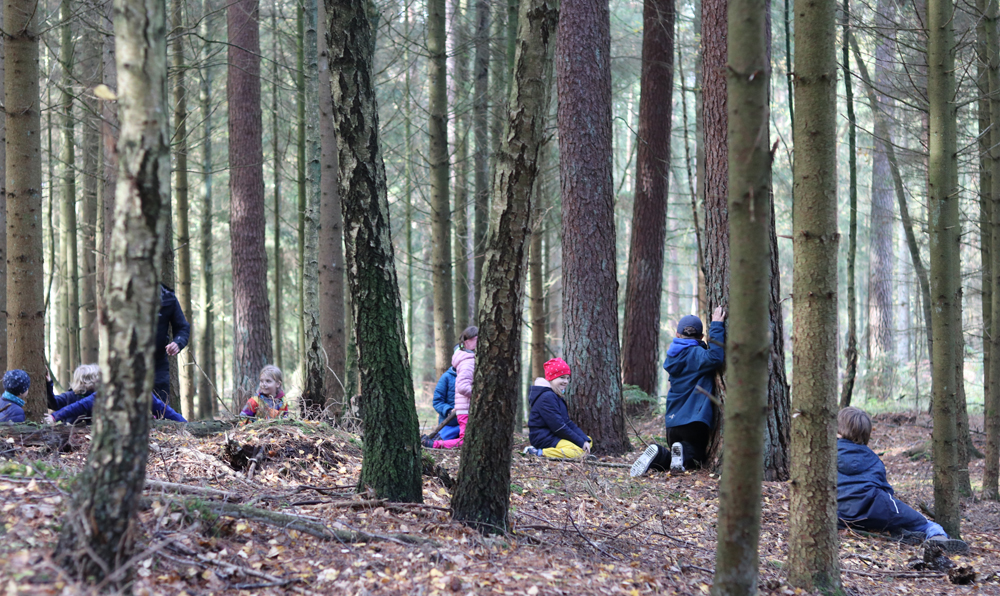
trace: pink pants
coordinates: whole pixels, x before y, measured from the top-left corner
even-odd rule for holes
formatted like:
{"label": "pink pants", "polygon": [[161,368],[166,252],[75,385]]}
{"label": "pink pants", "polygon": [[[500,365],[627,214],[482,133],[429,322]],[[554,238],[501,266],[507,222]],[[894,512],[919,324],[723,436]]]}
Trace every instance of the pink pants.
{"label": "pink pants", "polygon": [[459,435],[456,439],[446,440],[435,440],[433,444],[433,448],[440,449],[451,449],[461,447],[464,442],[464,438],[466,427],[468,420],[468,414],[457,414],[456,416],[459,427]]}

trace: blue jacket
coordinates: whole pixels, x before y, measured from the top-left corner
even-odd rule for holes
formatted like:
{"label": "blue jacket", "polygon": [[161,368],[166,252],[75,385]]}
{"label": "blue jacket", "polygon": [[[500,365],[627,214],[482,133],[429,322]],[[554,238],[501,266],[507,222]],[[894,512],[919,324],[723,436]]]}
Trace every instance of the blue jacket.
{"label": "blue jacket", "polygon": [[530,389],[529,394],[530,415],[529,416],[530,442],[533,447],[540,449],[555,447],[561,439],[567,440],[582,448],[589,439],[585,433],[569,418],[566,402],[549,387],[533,385]]}
{"label": "blue jacket", "polygon": [[713,405],[709,397],[695,388],[699,387],[708,394],[713,394],[715,371],[725,363],[725,328],[723,322],[712,322],[709,329],[709,341],[707,345],[699,340],[684,338],[675,338],[669,347],[663,367],[669,373],[669,389],[666,400],[665,424],[667,428],[685,425],[694,422],[704,423],[711,428],[713,424]]}
{"label": "blue jacket", "polygon": [[3,397],[0,401],[0,423],[7,422],[13,423],[24,422],[26,419],[22,404],[7,399],[8,392],[3,392]]}
{"label": "blue jacket", "polygon": [[[96,394],[91,394],[52,413],[54,419],[68,424],[72,424],[83,418],[91,418]],[[151,406],[151,413],[155,419],[165,419],[180,422],[187,422],[184,418],[153,394]]]}
{"label": "blue jacket", "polygon": [[[454,408],[456,371],[453,367],[449,367],[449,369],[440,377],[434,390],[433,403],[433,407],[439,415],[438,420],[438,424],[443,422],[448,412]],[[456,416],[447,426],[457,426],[458,422]]]}
{"label": "blue jacket", "polygon": [[47,384],[48,391],[47,404],[48,409],[55,411],[74,403],[85,397],[91,395],[93,391],[86,393],[78,394],[72,389],[63,393],[58,395],[54,395],[53,381],[48,381]]}
{"label": "blue jacket", "polygon": [[[171,341],[176,342],[180,349],[184,349],[189,342],[190,332],[190,326],[173,291],[161,285],[160,290],[161,305],[158,313],[156,342],[154,352],[155,376],[154,384],[161,385],[170,382],[169,362],[166,352],[166,347]],[[171,326],[173,338],[170,337],[170,330]]]}

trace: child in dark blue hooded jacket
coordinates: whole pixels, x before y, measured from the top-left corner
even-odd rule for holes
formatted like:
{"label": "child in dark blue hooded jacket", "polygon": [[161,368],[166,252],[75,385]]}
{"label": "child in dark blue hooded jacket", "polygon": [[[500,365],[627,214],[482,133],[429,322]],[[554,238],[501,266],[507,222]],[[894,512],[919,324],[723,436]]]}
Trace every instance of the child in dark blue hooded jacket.
{"label": "child in dark blue hooded jacket", "polygon": [[[434,391],[432,406],[439,415],[437,424],[441,424],[454,409],[455,405],[455,393],[456,371],[451,366],[439,379]],[[450,440],[458,437],[460,429],[456,416],[438,432],[438,438],[442,440]]]}
{"label": "child in dark blue hooded jacket", "polygon": [[916,535],[922,539],[939,541],[946,550],[959,553],[967,551],[968,547],[964,541],[950,539],[939,524],[927,520],[924,516],[896,498],[892,487],[887,482],[886,469],[879,457],[868,447],[872,426],[870,417],[859,408],[849,407],[841,410],[838,415],[838,474],[837,495],[838,519],[843,524],[872,531],[885,531],[893,534]]}
{"label": "child in dark blue hooded jacket", "polygon": [[25,401],[30,385],[30,377],[24,370],[14,369],[6,372],[3,378],[4,391],[0,399],[0,422],[7,422],[14,423],[26,421],[24,409]]}
{"label": "child in dark blue hooded jacket", "polygon": [[569,417],[566,403],[561,396],[569,382],[571,372],[567,363],[560,358],[553,358],[543,365],[545,378],[536,379],[529,392],[530,413],[529,417],[530,441],[531,445],[525,449],[524,454],[542,456],[552,459],[574,459],[590,454],[591,439]]}
{"label": "child in dark blue hooded jacket", "polygon": [[649,469],[679,471],[692,467],[698,467],[703,463],[714,416],[713,405],[709,396],[713,393],[715,372],[725,364],[725,312],[720,306],[714,310],[707,344],[702,341],[703,327],[701,320],[695,315],[687,315],[679,320],[676,336],[670,346],[663,366],[669,375],[669,389],[666,400],[665,426],[667,442],[672,444],[669,450],[657,444],[650,445],[631,467],[630,476],[641,476]]}

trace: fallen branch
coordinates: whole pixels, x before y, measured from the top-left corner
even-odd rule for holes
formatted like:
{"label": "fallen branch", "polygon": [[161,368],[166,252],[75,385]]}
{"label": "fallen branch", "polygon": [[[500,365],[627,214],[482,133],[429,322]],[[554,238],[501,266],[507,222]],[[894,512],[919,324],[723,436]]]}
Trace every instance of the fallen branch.
{"label": "fallen branch", "polygon": [[380,507],[389,511],[408,512],[414,509],[428,509],[446,512],[452,511],[447,508],[417,503],[390,503],[384,500],[329,500],[317,499],[290,503],[293,506],[302,506],[322,504],[332,507],[339,507],[357,509],[374,509]]}
{"label": "fallen branch", "polygon": [[948,574],[944,572],[923,572],[901,571],[896,572],[892,571],[871,572],[842,568],[840,572],[869,577],[885,577],[908,578],[930,578],[943,577]]}
{"label": "fallen branch", "polygon": [[226,499],[233,501],[243,500],[239,494],[206,487],[203,487],[152,480],[147,479],[145,485],[147,489],[152,489],[179,494],[189,494]]}
{"label": "fallen branch", "polygon": [[199,554],[195,555],[196,560],[179,558],[166,553],[160,553],[162,557],[166,558],[182,565],[194,566],[199,565],[203,567],[210,565],[214,565],[219,567],[231,574],[241,574],[252,577],[263,579],[276,586],[287,586],[296,593],[303,594],[310,596],[318,596],[318,593],[296,586],[288,585],[299,581],[299,578],[287,579],[280,578],[248,567],[244,567],[209,558]]}

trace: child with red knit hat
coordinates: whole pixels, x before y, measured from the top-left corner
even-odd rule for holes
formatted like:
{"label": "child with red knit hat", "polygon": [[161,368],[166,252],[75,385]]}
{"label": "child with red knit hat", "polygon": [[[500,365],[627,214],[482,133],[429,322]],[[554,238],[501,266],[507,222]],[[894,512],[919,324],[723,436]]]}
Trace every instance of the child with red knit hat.
{"label": "child with red knit hat", "polygon": [[553,358],[543,365],[545,377],[536,379],[529,391],[530,414],[529,419],[530,439],[531,445],[525,448],[524,453],[528,455],[544,456],[553,459],[569,459],[582,457],[590,454],[591,440],[569,417],[567,406],[562,396],[569,382],[571,372],[567,363],[560,358]]}

